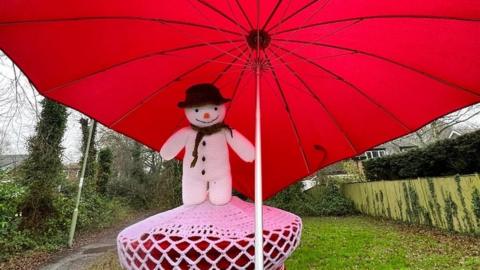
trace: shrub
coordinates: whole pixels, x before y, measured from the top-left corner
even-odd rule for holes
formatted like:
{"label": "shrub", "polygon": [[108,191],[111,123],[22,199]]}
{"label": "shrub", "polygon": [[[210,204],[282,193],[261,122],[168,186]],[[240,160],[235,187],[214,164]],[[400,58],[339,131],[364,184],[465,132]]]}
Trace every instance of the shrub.
{"label": "shrub", "polygon": [[356,212],[352,201],[344,197],[336,183],[329,183],[318,185],[307,191],[302,191],[303,183],[298,182],[281,191],[272,198],[265,202],[268,205],[282,209],[296,214],[302,216],[337,216],[350,215]]}
{"label": "shrub", "polygon": [[299,182],[289,186],[289,187],[283,190],[278,193],[273,197],[265,202],[265,204],[275,207],[303,216],[309,216],[314,213],[313,202],[312,197],[307,195],[302,189],[303,187],[303,183]]}
{"label": "shrub", "polygon": [[404,153],[366,161],[363,163],[366,177],[369,181],[379,180],[390,180],[423,177],[442,176],[460,174],[468,174],[480,171],[480,131],[476,131],[459,137],[455,139],[449,139],[437,142],[422,149],[417,149]]}
{"label": "shrub", "polygon": [[21,221],[21,216],[19,210],[25,194],[25,188],[14,182],[0,182],[0,257],[0,261],[4,260],[9,254],[18,252],[31,247],[34,246],[33,241],[28,239],[27,235],[18,229]]}
{"label": "shrub", "polygon": [[341,191],[339,187],[335,183],[331,183],[326,185],[319,185],[307,191],[313,198],[312,202],[313,202],[314,215],[319,216],[338,216],[351,215],[356,213],[354,206],[352,201],[344,196]]}
{"label": "shrub", "polygon": [[[54,198],[52,202],[52,206],[54,210],[50,216],[43,221],[45,225],[42,230],[32,230],[24,228],[20,226],[23,217],[20,210],[25,197],[27,188],[18,183],[19,182],[0,182],[0,262],[13,255],[29,249],[53,250],[66,244],[73,211],[75,203],[75,192],[74,183],[64,183],[63,191],[58,193]],[[95,192],[84,192],[80,203],[77,227],[78,231],[82,231],[109,226],[125,217],[130,209],[121,199],[102,196]]]}
{"label": "shrub", "polygon": [[142,177],[140,179],[133,176],[121,179],[113,179],[108,184],[107,190],[109,195],[125,198],[129,204],[137,208],[152,209],[150,208],[163,209],[173,208],[182,204],[181,191],[181,180],[182,166],[180,162],[176,160],[161,163],[162,168],[154,173],[150,174],[146,174],[142,173]]}

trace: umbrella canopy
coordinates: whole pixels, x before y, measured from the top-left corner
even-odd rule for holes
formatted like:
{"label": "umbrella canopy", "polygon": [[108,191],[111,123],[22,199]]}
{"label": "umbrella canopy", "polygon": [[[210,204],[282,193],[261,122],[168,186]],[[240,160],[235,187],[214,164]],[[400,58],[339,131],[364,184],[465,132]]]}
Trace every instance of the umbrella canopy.
{"label": "umbrella canopy", "polygon": [[[267,198],[294,182],[333,162],[356,155],[376,145],[411,132],[440,116],[480,101],[480,2],[468,0],[381,1],[369,0],[306,0],[293,1],[211,0],[139,1],[111,0],[97,1],[75,0],[66,2],[59,0],[3,0],[0,4],[0,47],[22,70],[42,95],[85,113],[110,128],[135,139],[157,151],[174,131],[188,124],[183,113],[176,105],[184,96],[184,90],[193,83],[213,82],[222,90],[222,95],[232,99],[225,121],[254,141],[255,125],[255,68],[261,66],[260,92],[262,137],[263,197]],[[252,198],[254,193],[254,165],[243,163],[232,154],[233,188]]]}

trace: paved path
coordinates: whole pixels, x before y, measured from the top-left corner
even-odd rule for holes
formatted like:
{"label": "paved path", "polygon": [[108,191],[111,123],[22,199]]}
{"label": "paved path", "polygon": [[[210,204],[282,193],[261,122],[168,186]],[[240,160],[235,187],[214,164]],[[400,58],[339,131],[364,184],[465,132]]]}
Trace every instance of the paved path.
{"label": "paved path", "polygon": [[90,236],[90,240],[85,241],[85,244],[81,244],[73,248],[59,253],[53,256],[49,263],[40,268],[40,270],[86,270],[94,263],[96,259],[108,252],[116,250],[116,237],[121,230],[129,225],[137,222],[153,214],[151,213],[147,214],[144,214],[132,220],[124,222],[94,235]]}
{"label": "paved path", "polygon": [[115,236],[111,235],[111,236],[107,238],[101,239],[98,242],[80,247],[75,251],[69,254],[68,256],[60,258],[54,262],[45,266],[39,269],[44,270],[61,270],[68,269],[83,270],[88,269],[93,262],[100,256],[104,255],[106,252],[111,251],[116,249],[115,239],[116,235]]}

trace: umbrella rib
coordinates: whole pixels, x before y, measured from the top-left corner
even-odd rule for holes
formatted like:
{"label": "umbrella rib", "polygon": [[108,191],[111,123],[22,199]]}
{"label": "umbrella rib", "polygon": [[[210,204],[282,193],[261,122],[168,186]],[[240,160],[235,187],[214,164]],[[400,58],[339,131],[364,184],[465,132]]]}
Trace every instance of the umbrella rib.
{"label": "umbrella rib", "polygon": [[213,11],[220,15],[232,23],[239,27],[243,30],[248,33],[248,30],[242,25],[237,22],[231,18],[226,14],[211,4],[203,0],[198,0],[198,2],[207,7]]}
{"label": "umbrella rib", "polygon": [[429,73],[408,65],[399,62],[389,58],[381,56],[380,55],[352,48],[334,45],[324,43],[304,41],[300,40],[292,40],[276,39],[274,40],[293,43],[297,43],[313,45],[324,47],[337,49],[347,51],[364,55],[387,62],[396,65],[414,72],[429,78],[440,83],[444,84],[456,89],[466,92],[480,98],[480,94],[475,91],[454,83],[440,78],[433,75]]}
{"label": "umbrella rib", "polygon": [[235,50],[234,47],[227,52],[222,53],[199,64],[184,72],[175,78],[166,83],[156,90],[149,95],[144,98],[133,107],[125,113],[118,119],[113,122],[112,124],[108,125],[108,128],[112,128],[120,122],[138,109],[143,105],[148,102],[152,99],[164,89],[166,88],[175,82],[180,81],[182,78],[199,69],[211,62],[210,60],[214,60],[222,57]]}
{"label": "umbrella rib", "polygon": [[[246,13],[243,7],[240,3],[239,0],[236,0],[236,3],[244,17],[247,21],[251,29],[253,29],[254,28],[252,23]],[[228,1],[230,0],[226,0]]]}
{"label": "umbrella rib", "polygon": [[154,18],[137,17],[119,16],[92,16],[90,17],[79,17],[51,19],[25,20],[14,21],[0,22],[0,26],[5,25],[25,24],[36,23],[54,23],[63,22],[78,21],[101,20],[132,20],[147,21],[164,24],[174,24],[191,26],[200,28],[204,28],[214,30],[219,30],[223,32],[228,33],[239,36],[243,36],[241,33],[225,29],[213,27],[213,26],[183,21],[175,20],[170,20]]}
{"label": "umbrella rib", "polygon": [[[349,25],[344,25],[338,28],[337,28],[330,32],[324,35],[320,35],[319,37],[315,38],[315,40],[309,42],[318,42],[318,41],[334,35],[357,24],[361,22],[361,20],[356,20],[358,21],[353,21],[348,24]],[[310,44],[303,44],[293,49],[288,52],[278,56],[276,59],[272,59],[274,60],[278,60],[278,58],[282,58],[287,55],[291,54],[291,53],[299,50],[305,47]],[[291,39],[287,39],[285,40],[289,40]]]}
{"label": "umbrella rib", "polygon": [[[354,153],[358,153],[358,151],[350,138],[347,133],[340,124],[333,116],[329,109],[326,106],[321,100],[318,95],[314,92],[309,84],[284,60],[282,59],[280,60],[287,68],[297,79],[301,84],[303,84],[308,91],[312,97],[322,108],[336,127],[342,134],[344,138],[347,142]],[[276,53],[272,51],[274,50],[269,49],[273,52],[276,56]]]}
{"label": "umbrella rib", "polygon": [[[242,57],[248,49],[249,48],[245,48],[238,56],[239,57],[233,58],[233,59],[224,69],[221,73],[217,75],[217,76],[212,82],[212,84],[214,84],[219,80],[220,80],[225,73]],[[244,65],[245,66],[247,63],[244,64]]]}
{"label": "umbrella rib", "polygon": [[[311,19],[324,9],[330,2],[332,0],[324,0],[323,3],[310,14],[305,18],[304,19],[300,25],[303,26],[307,24],[307,23],[311,21]],[[298,31],[293,31],[288,33],[288,37],[283,37],[289,39]],[[272,38],[275,34],[276,33],[271,33]]]}
{"label": "umbrella rib", "polygon": [[[196,48],[207,46],[210,45],[203,43],[194,44],[187,46],[179,47],[151,53],[129,59],[127,60],[96,71],[89,74],[68,82],[43,91],[46,94],[79,82],[98,74],[102,73],[117,67],[121,66],[140,60],[161,55],[166,55],[171,52],[179,51]],[[219,41],[210,43],[214,44],[225,44],[230,42],[228,41]],[[214,61],[218,58],[212,58],[211,61]],[[240,42],[242,40],[236,40],[236,42]],[[227,54],[225,51],[223,54]]]}
{"label": "umbrella rib", "polygon": [[[200,17],[204,20],[205,20],[207,24],[211,23],[211,21],[200,9],[191,2],[194,0],[188,0],[188,2],[192,8],[192,9],[196,11],[199,16]],[[217,30],[220,34],[221,33],[226,40],[229,40],[229,37],[225,36],[225,33],[220,30],[217,26],[213,26],[213,28]],[[237,50],[241,52],[241,50],[239,49]],[[234,46],[233,42],[232,45]],[[234,20],[235,22],[237,21],[235,20]]]}
{"label": "umbrella rib", "polygon": [[[310,60],[307,57],[294,53],[291,54],[295,56],[304,60],[318,68],[329,74],[338,80],[342,82],[360,94],[365,98],[372,104],[381,110],[388,116],[396,122],[403,128],[410,133],[414,131],[410,128],[394,114],[372,98],[368,95],[361,89],[357,86],[340,75],[332,71],[317,63]],[[288,51],[288,49],[281,47],[280,48],[285,51]],[[278,45],[274,45],[278,47]]]}
{"label": "umbrella rib", "polygon": [[[168,87],[172,84],[178,81],[182,80],[182,78],[199,69],[210,63],[210,60],[215,59],[217,59],[226,55],[228,54],[226,53],[222,53],[218,55],[199,64],[184,72],[175,78],[164,84],[159,88],[144,98],[129,110],[111,124],[106,127],[111,128],[112,128],[124,119],[130,115],[144,105],[150,101],[163,90]],[[235,49],[230,49],[231,52]]]}
{"label": "umbrella rib", "polygon": [[[280,83],[279,79],[273,67],[271,67],[271,72],[274,78],[277,88],[279,91],[284,105],[284,109],[285,109],[288,115],[290,123],[295,134],[297,141],[297,145],[300,150],[304,163],[308,173],[310,174],[311,172],[307,159],[305,151],[304,151],[302,142],[299,134],[298,129],[294,121],[293,122],[293,117],[291,114],[291,112],[283,90]],[[265,54],[267,61],[269,61],[269,57]]]}
{"label": "umbrella rib", "polygon": [[313,0],[311,1],[295,11],[286,17],[281,20],[277,23],[268,29],[267,32],[272,32],[270,31],[276,28],[290,19],[295,16],[302,12],[320,0]]}
{"label": "umbrella rib", "polygon": [[271,34],[272,36],[288,32],[302,30],[308,28],[319,26],[339,23],[344,22],[360,20],[385,19],[421,19],[444,20],[467,21],[475,22],[479,22],[480,20],[479,18],[466,18],[447,16],[434,16],[412,15],[377,15],[375,16],[364,16],[349,18],[333,20],[315,23],[298,27],[291,28],[276,32]]}
{"label": "umbrella rib", "polygon": [[[231,99],[230,105],[226,113],[225,119],[227,119],[227,115],[228,116],[232,106],[233,106],[235,98],[237,97],[237,93],[241,82],[246,70],[247,69],[243,69],[240,73],[235,86]],[[249,58],[251,57],[252,53],[253,52],[249,51]],[[247,62],[243,65],[246,67],[247,66]],[[251,72],[250,74],[252,74]]]}
{"label": "umbrella rib", "polygon": [[275,6],[267,19],[264,24],[262,28],[264,31],[265,29],[268,25],[278,9],[283,0],[277,0],[277,2]]}

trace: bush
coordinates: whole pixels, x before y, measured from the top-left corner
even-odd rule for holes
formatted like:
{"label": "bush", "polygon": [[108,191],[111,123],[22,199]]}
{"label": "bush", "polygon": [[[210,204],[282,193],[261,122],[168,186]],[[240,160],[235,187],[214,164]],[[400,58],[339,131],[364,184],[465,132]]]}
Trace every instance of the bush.
{"label": "bush", "polygon": [[356,213],[353,202],[344,196],[341,191],[339,187],[335,183],[331,183],[326,185],[319,185],[306,192],[312,196],[313,200],[314,215],[319,216],[338,216],[351,215]]}
{"label": "bush", "polygon": [[181,181],[182,167],[181,162],[175,160],[162,162],[162,168],[156,172],[151,174],[144,174],[141,179],[135,178],[131,175],[129,178],[113,179],[108,183],[107,190],[107,194],[114,196],[125,198],[129,204],[137,208],[150,209],[169,209],[182,205],[181,188]]}
{"label": "bush", "polygon": [[14,253],[33,247],[34,245],[33,241],[23,232],[18,230],[21,220],[21,216],[19,210],[25,194],[25,188],[13,182],[0,182],[0,257],[0,261],[6,259],[8,255]]}
{"label": "bush", "polygon": [[[22,218],[20,210],[25,197],[27,188],[16,182],[0,182],[0,261],[3,261],[12,255],[31,249],[53,250],[66,244],[73,211],[75,204],[75,183],[64,183],[63,191],[57,194],[52,202],[53,209],[55,209],[50,217],[44,221],[45,225],[42,230],[32,230],[20,227]],[[77,227],[77,232],[106,227],[111,225],[125,217],[130,209],[123,201],[117,198],[113,198],[102,196],[98,193],[89,191],[82,194],[82,198],[79,209],[79,213]]]}
{"label": "bush", "polygon": [[352,201],[344,197],[337,185],[334,183],[330,183],[318,185],[307,191],[302,191],[303,183],[299,182],[292,185],[280,192],[272,198],[265,202],[268,205],[282,209],[296,214],[302,216],[337,216],[350,215],[356,212]]}
{"label": "bush", "polygon": [[404,153],[366,161],[363,163],[366,177],[369,181],[382,180],[391,180],[412,178],[425,177],[442,176],[460,174],[470,174],[480,171],[480,131],[476,131],[459,137],[455,139],[449,139],[437,142],[422,149],[417,149]]}
{"label": "bush", "polygon": [[296,214],[302,216],[309,216],[313,215],[314,211],[313,202],[312,197],[308,196],[302,189],[303,187],[303,183],[299,182],[289,186],[289,187],[283,190],[278,193],[273,197],[265,202],[265,204],[288,211]]}

